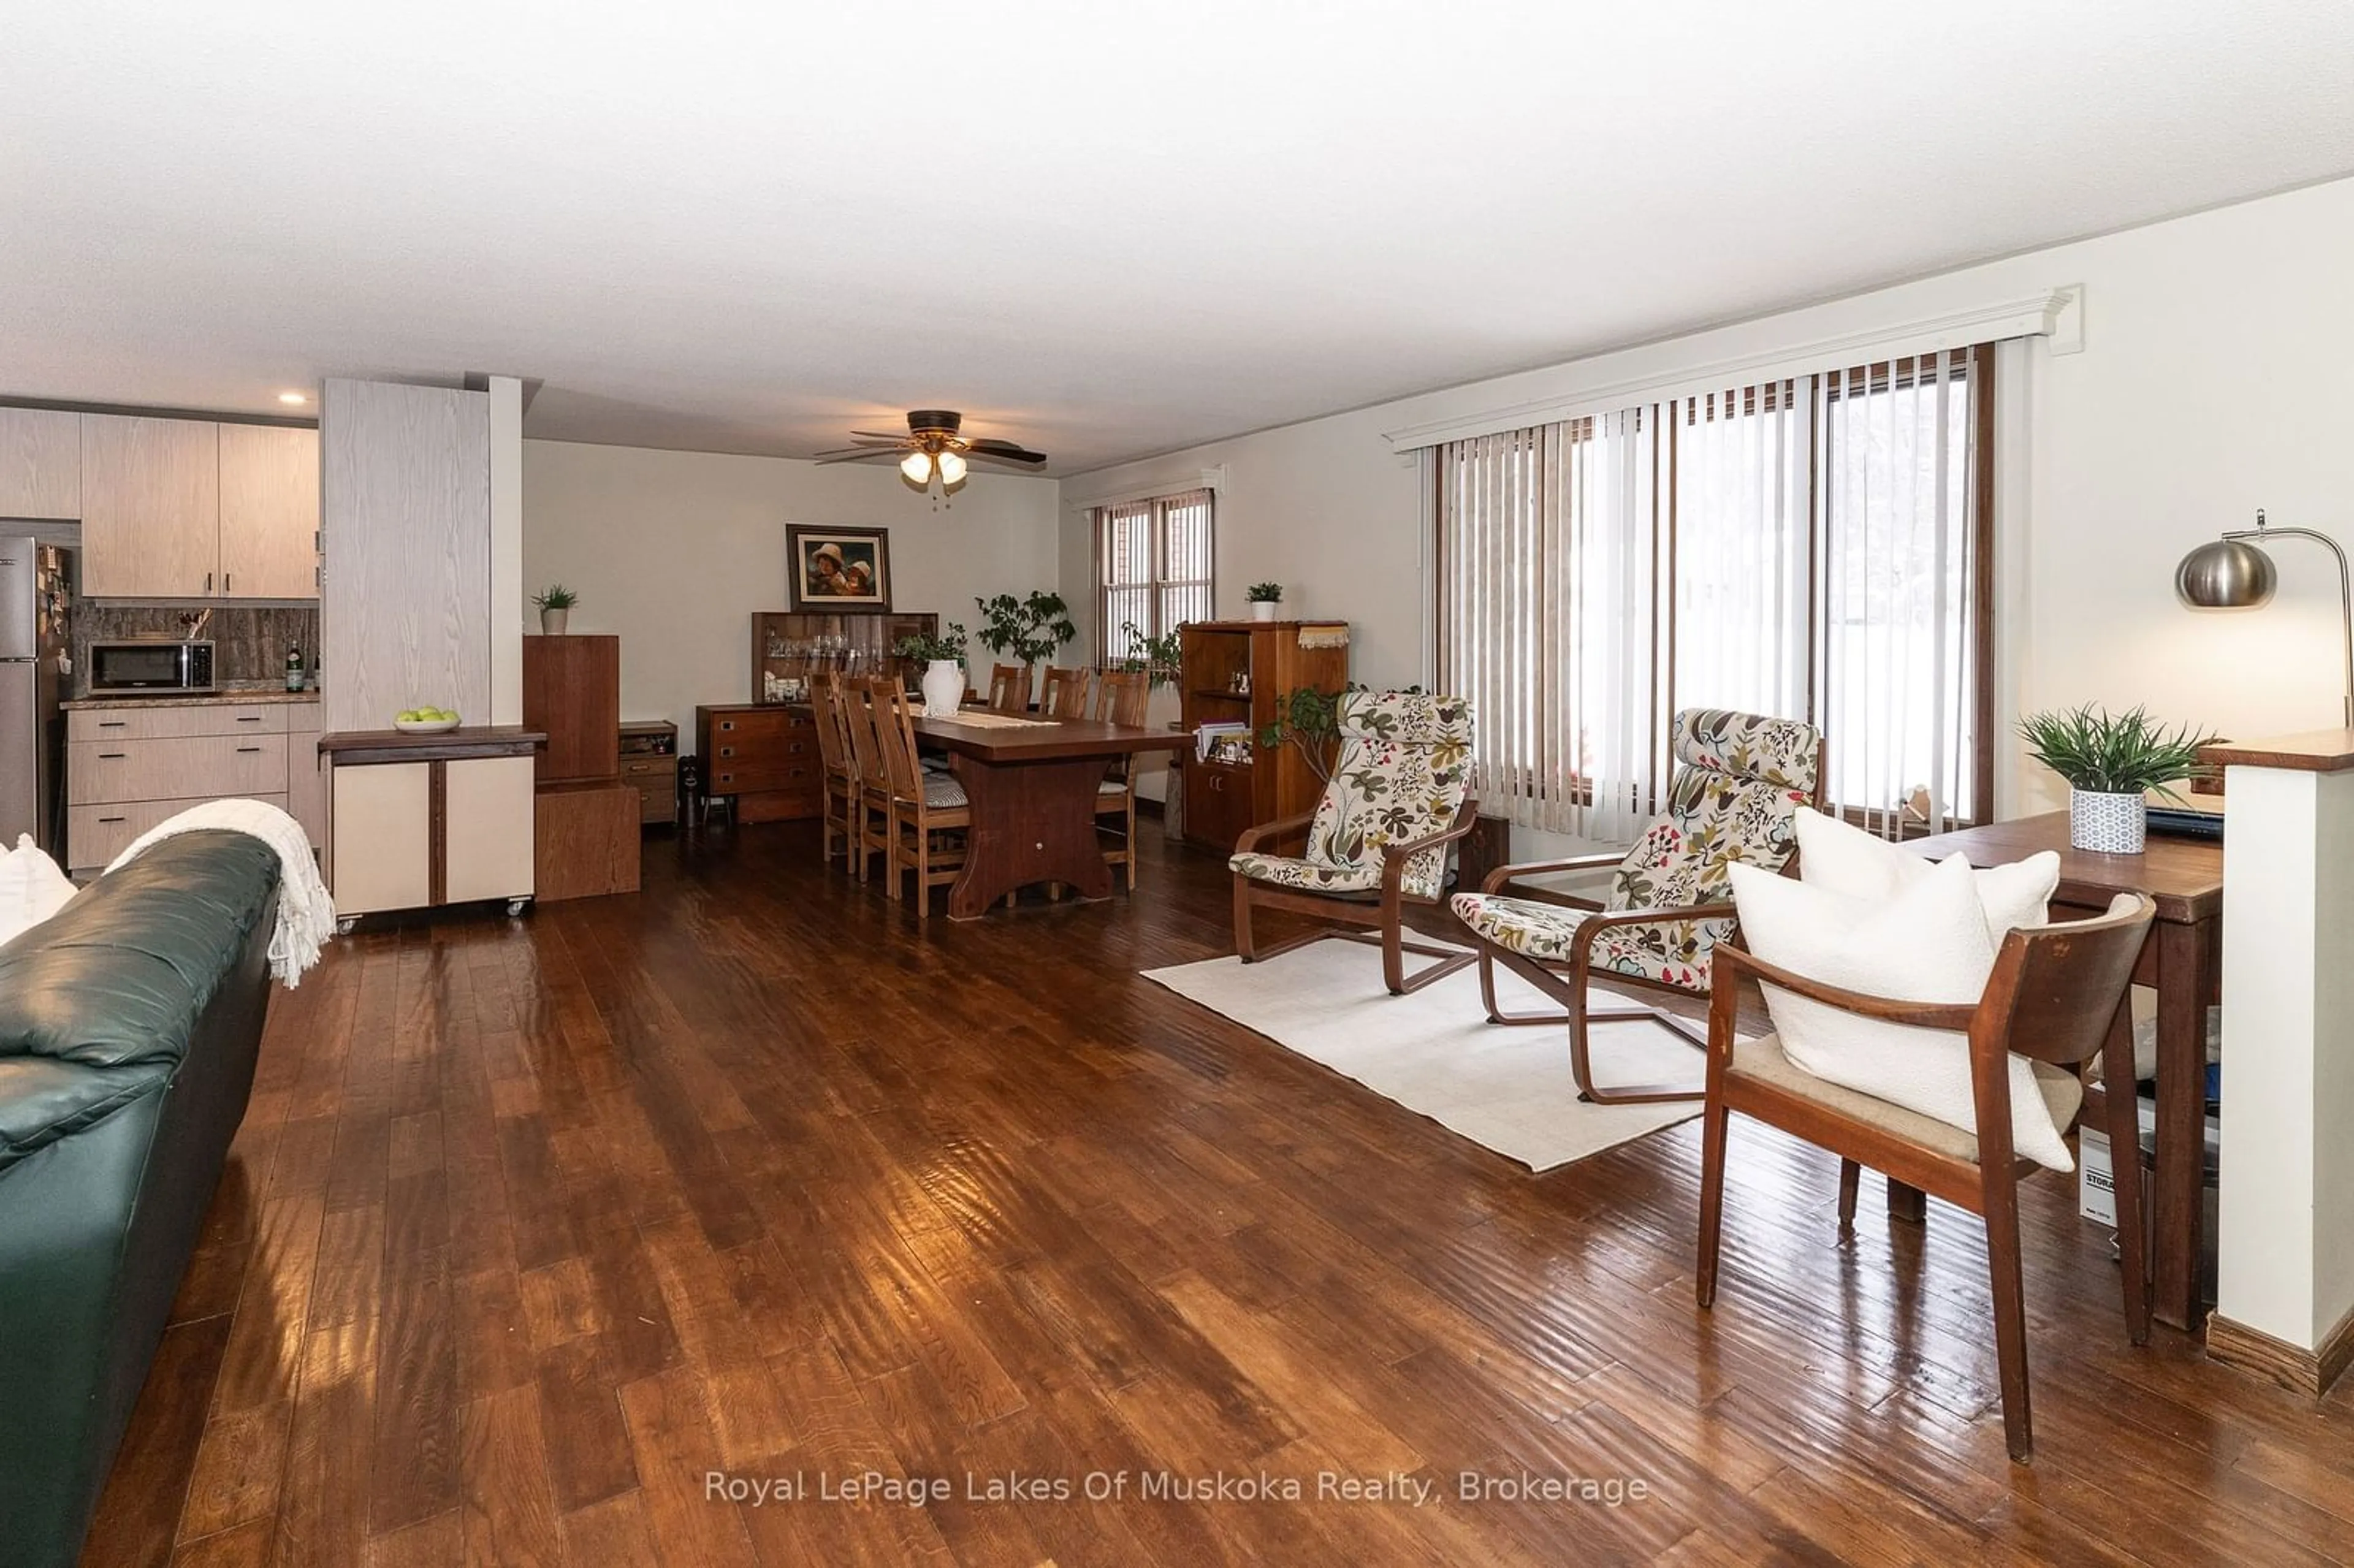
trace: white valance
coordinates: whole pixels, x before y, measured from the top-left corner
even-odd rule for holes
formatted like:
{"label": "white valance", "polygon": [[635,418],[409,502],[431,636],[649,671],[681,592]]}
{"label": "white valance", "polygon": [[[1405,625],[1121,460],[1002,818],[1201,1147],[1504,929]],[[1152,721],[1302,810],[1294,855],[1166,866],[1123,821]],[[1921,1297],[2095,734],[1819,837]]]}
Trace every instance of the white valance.
{"label": "white valance", "polygon": [[2083,285],[2071,285],[1908,323],[1893,324],[1588,387],[1505,407],[1450,417],[1385,433],[1394,451],[1405,453],[1462,440],[1617,412],[1629,407],[1801,376],[2016,338],[2043,337],[2053,354],[2075,353],[2083,348]]}

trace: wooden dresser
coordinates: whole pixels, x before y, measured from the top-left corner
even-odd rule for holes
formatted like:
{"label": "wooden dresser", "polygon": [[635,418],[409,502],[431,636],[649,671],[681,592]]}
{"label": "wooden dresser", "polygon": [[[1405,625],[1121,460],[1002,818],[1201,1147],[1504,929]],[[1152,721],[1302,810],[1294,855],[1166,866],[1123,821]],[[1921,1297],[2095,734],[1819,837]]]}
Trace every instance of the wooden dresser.
{"label": "wooden dresser", "polygon": [[702,759],[704,787],[708,795],[734,797],[738,819],[747,822],[814,818],[821,812],[822,770],[812,710],[806,705],[760,705],[748,704],[696,707],[695,747]]}

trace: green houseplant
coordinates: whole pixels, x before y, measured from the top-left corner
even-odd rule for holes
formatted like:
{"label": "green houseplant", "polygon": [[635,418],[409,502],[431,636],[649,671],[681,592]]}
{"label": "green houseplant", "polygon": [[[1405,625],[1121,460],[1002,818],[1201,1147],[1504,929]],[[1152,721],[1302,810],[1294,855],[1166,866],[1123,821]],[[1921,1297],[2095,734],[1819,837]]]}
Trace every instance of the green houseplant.
{"label": "green houseplant", "polygon": [[1158,637],[1150,636],[1132,622],[1124,622],[1120,632],[1129,653],[1118,662],[1119,670],[1129,673],[1141,672],[1148,674],[1150,687],[1158,688],[1173,684],[1182,671],[1182,651],[1180,632],[1175,629]]}
{"label": "green houseplant", "polygon": [[984,618],[977,637],[991,652],[1028,667],[1045,658],[1076,636],[1076,627],[1069,617],[1067,603],[1058,595],[1035,589],[1021,599],[1006,593],[975,601]]}
{"label": "green houseplant", "polygon": [[577,593],[559,582],[550,584],[534,596],[532,601],[539,609],[543,632],[549,635],[561,635],[566,631],[569,611],[578,601]]}
{"label": "green houseplant", "polygon": [[1272,620],[1278,618],[1284,590],[1280,582],[1264,581],[1250,585],[1246,591],[1246,600],[1249,604],[1254,619],[1261,620]]}
{"label": "green houseplant", "polygon": [[962,665],[969,637],[961,623],[950,623],[937,635],[911,634],[899,640],[892,650],[900,658],[922,662],[926,667],[919,682],[925,697],[927,714],[949,714],[960,707],[968,683]]}
{"label": "green houseplant", "polygon": [[2150,718],[2140,705],[2118,715],[2089,704],[2068,709],[2031,714],[2020,722],[2019,731],[2031,758],[2061,775],[2071,786],[2071,841],[2073,847],[2102,853],[2141,853],[2146,839],[2146,792],[2153,790],[2177,799],[2170,786],[2194,770],[2200,750],[2219,739],[2213,733],[2195,733],[2186,725],[2169,728]]}

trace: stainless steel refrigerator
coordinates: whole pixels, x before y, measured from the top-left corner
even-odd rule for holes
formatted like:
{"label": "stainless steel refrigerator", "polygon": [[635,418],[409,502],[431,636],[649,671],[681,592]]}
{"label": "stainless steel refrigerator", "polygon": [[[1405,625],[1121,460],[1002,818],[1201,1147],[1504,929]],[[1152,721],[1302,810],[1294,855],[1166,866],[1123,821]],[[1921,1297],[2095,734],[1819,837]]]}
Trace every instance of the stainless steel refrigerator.
{"label": "stainless steel refrigerator", "polygon": [[58,707],[68,673],[67,617],[71,599],[71,556],[66,550],[24,536],[0,536],[0,849],[13,846],[20,834],[31,833],[38,844],[55,853],[63,842],[64,717]]}

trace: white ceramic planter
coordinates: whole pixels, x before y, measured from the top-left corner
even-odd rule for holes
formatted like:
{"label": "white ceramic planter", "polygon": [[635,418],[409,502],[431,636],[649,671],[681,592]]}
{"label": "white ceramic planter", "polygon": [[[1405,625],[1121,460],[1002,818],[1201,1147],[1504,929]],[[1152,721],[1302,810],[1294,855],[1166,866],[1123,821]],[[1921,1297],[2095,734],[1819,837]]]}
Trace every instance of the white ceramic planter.
{"label": "white ceramic planter", "polygon": [[2071,843],[2076,849],[2112,854],[2140,854],[2145,849],[2147,816],[2146,799],[2141,793],[2110,793],[2072,789],[2070,798]]}
{"label": "white ceramic planter", "polygon": [[543,633],[548,635],[565,635],[568,620],[568,608],[544,608],[539,611]]}
{"label": "white ceramic planter", "polygon": [[1251,601],[1250,605],[1253,620],[1259,621],[1272,621],[1278,619],[1281,611],[1280,601]]}
{"label": "white ceramic planter", "polygon": [[928,662],[919,683],[925,698],[926,710],[928,715],[954,714],[960,707],[966,688],[966,680],[962,665],[956,660],[937,659]]}

